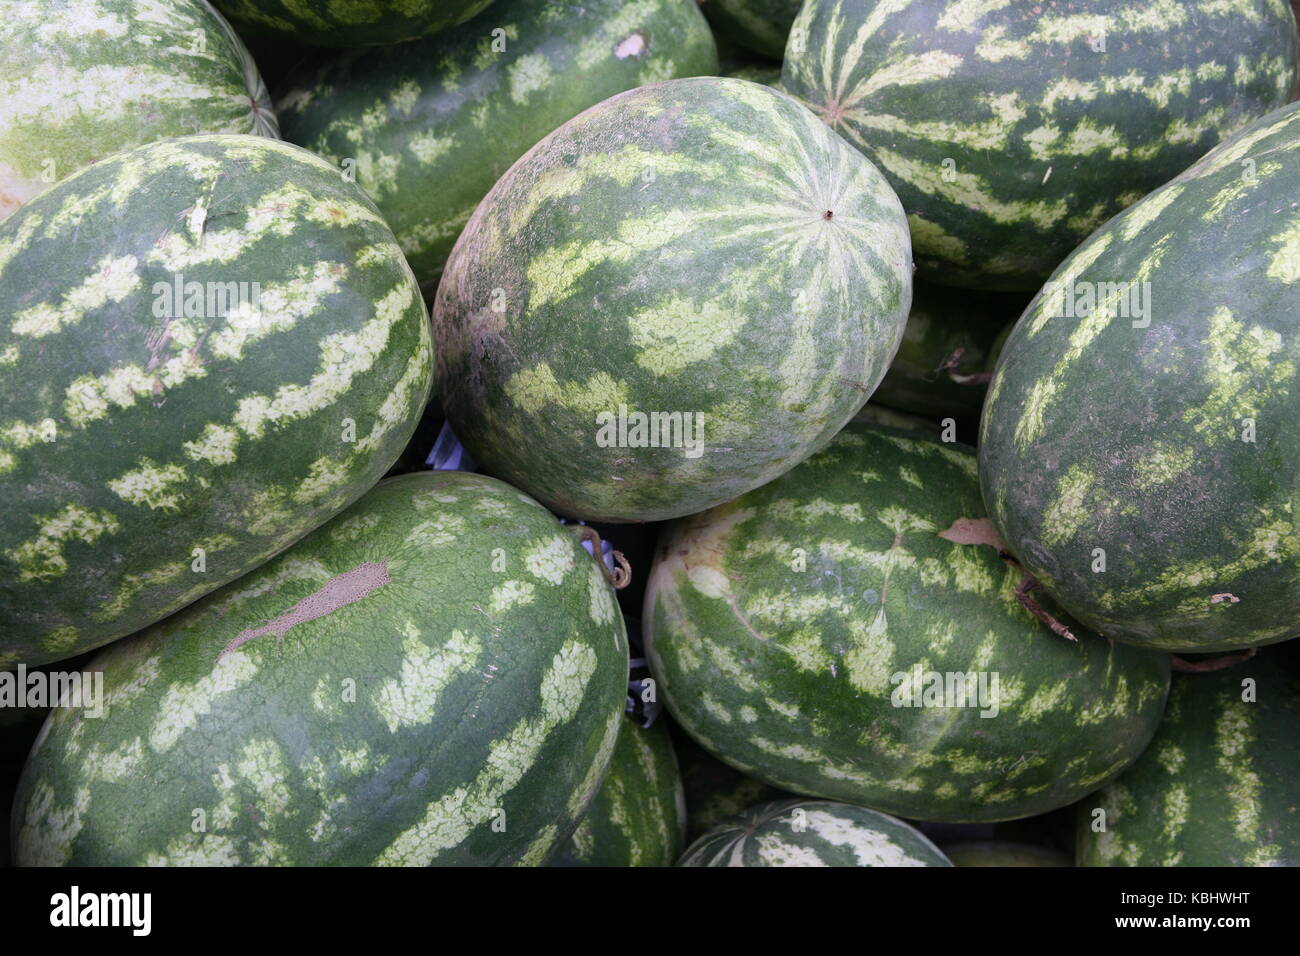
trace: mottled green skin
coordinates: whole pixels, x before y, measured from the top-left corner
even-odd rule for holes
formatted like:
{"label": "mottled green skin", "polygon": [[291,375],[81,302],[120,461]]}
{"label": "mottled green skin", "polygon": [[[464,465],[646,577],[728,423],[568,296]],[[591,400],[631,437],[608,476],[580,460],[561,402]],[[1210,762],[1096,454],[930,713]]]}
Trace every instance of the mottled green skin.
{"label": "mottled green skin", "polygon": [[[462,226],[501,175],[534,144],[578,113],[612,95],[646,83],[718,72],[717,54],[708,27],[692,0],[524,0],[492,8],[465,25],[432,38],[391,49],[348,52],[287,79],[279,104],[284,137],[338,164],[353,159],[357,182],[371,195],[395,232],[412,267],[431,295]],[[493,30],[504,30],[504,51],[494,51]]]}
{"label": "mottled green skin", "polygon": [[795,798],[755,806],[720,824],[694,842],[677,865],[689,867],[839,867],[949,866],[953,865],[928,838],[904,822],[867,808],[840,803]]}
{"label": "mottled green skin", "polygon": [[630,719],[624,719],[610,765],[601,787],[570,839],[554,853],[549,866],[672,866],[685,846],[686,811],[681,778],[666,724],[658,723],[643,729]]}
{"label": "mottled green skin", "polygon": [[[1113,778],[1136,759],[1157,727],[1169,680],[1166,656],[1107,642],[1080,628],[1075,643],[1056,636],[1022,607],[1013,593],[1022,573],[1001,560],[992,545],[947,540],[957,520],[984,518],[971,450],[853,423],[824,451],[780,479],[719,508],[668,526],[651,572],[642,622],[649,664],[676,722],[721,760],[776,787],[869,806],[910,819],[984,823],[1034,815],[1071,803]],[[998,674],[998,712],[985,718],[978,707],[895,706],[896,687],[908,687],[915,666],[923,671]]]}
{"label": "mottled green skin", "polygon": [[961,287],[1034,290],[1085,237],[1109,218],[1173,177],[1238,128],[1287,102],[1297,79],[1297,37],[1293,16],[1285,0],[1047,0],[1031,3],[1008,0],[809,0],[792,30],[783,65],[782,85],[871,158],[891,180],[910,216],[919,278]]}
{"label": "mottled green skin", "polygon": [[790,798],[794,795],[747,776],[718,760],[683,735],[686,744],[679,744],[677,748],[686,803],[687,840],[692,841],[721,823],[754,805]]}
{"label": "mottled green skin", "polygon": [[396,44],[432,34],[464,22],[489,6],[492,0],[215,0],[218,6],[239,29],[254,35],[278,37],[300,44],[342,48]]}
{"label": "mottled green skin", "polygon": [[169,137],[205,133],[243,133],[277,137],[278,129],[267,89],[245,47],[224,19],[203,0],[162,0],[148,4],[132,0],[38,0],[6,4],[0,22],[0,220],[60,179],[118,151]]}
{"label": "mottled green skin", "polygon": [[[532,500],[494,479],[467,473],[425,472],[388,480],[281,556],[184,612],[105,651],[91,666],[104,672],[107,713],[85,720],[78,709],[59,709],[48,721],[25,769],[12,821],[18,864],[498,865],[539,863],[572,829],[600,786],[621,724],[628,659],[626,635],[609,586],[574,534]],[[388,580],[282,632],[249,636],[362,566],[384,564]],[[206,832],[192,832],[195,808],[205,811]]]}
{"label": "mottled green skin", "polygon": [[[68,658],[142,628],[256,567],[351,503],[381,477],[410,436],[431,389],[432,351],[425,309],[393,236],[363,192],[306,150],[257,136],[214,135],[162,141],[103,160],[43,193],[0,226],[0,498],[8,504],[0,521],[0,667]],[[172,284],[178,275],[195,283],[260,282],[262,312],[168,318]]]}
{"label": "mottled green skin", "polygon": [[[1002,330],[1019,314],[1000,311],[1008,304],[1000,299],[976,297],[969,291],[959,291],[918,283],[914,287],[913,304],[899,349],[884,379],[872,397],[872,402],[935,420],[947,417],[977,419],[986,393],[986,383],[961,379],[989,372],[994,345]],[[956,367],[946,367],[952,361]]]}
{"label": "mottled green skin", "polygon": [[702,0],[701,8],[712,26],[722,35],[746,48],[778,61],[782,59],[790,29],[804,0]]}
{"label": "mottled green skin", "polygon": [[1069,857],[1060,851],[1035,845],[1003,841],[987,841],[946,844],[941,848],[953,865],[960,867],[1067,867],[1073,865]]}
{"label": "mottled green skin", "polygon": [[[907,231],[901,207],[878,172],[798,103],[765,87],[737,79],[697,78],[671,81],[619,94],[575,118],[529,151],[495,186],[460,236],[437,293],[433,314],[444,408],[458,435],[485,470],[513,482],[561,514],[602,521],[658,520],[700,511],[773,479],[828,442],[873,391],[897,345],[912,296]],[[689,458],[685,447],[603,447],[597,416],[617,416],[621,403],[631,412],[687,413],[703,425],[703,453]]]}
{"label": "mottled green skin", "polygon": [[[1053,317],[1059,295],[1040,294],[1015,327],[1000,358],[985,406],[980,444],[981,482],[992,517],[1006,543],[1072,615],[1115,640],[1174,651],[1214,651],[1268,644],[1300,635],[1300,329],[1300,219],[1295,208],[1295,171],[1300,160],[1300,107],[1292,106],[1261,120],[1094,234],[1055,274],[1049,288],[1092,288],[1079,283],[1150,282],[1149,327],[1138,328],[1109,301],[1085,319]],[[1105,573],[1092,570],[1097,547],[1106,551]],[[1254,422],[1254,442],[1244,441],[1247,418]]]}
{"label": "mottled green skin", "polygon": [[[1078,864],[1092,866],[1300,866],[1300,670],[1276,648],[1266,648],[1253,659],[1216,673],[1175,675],[1165,717],[1147,752],[1117,780],[1078,805]],[[1093,832],[1094,811],[1104,809],[1106,832]],[[1254,702],[1243,701],[1243,680],[1254,680]]]}

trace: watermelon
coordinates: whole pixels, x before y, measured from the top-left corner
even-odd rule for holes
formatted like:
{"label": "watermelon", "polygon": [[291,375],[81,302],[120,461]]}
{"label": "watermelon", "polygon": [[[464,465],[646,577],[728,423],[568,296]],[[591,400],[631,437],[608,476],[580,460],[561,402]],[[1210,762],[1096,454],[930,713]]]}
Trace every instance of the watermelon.
{"label": "watermelon", "polygon": [[1252,660],[1212,674],[1179,674],[1173,680],[1167,713],[1148,751],[1118,780],[1078,805],[1078,863],[1088,866],[1300,866],[1300,815],[1297,811],[1297,795],[1300,791],[1300,667],[1296,667],[1298,647],[1267,647]]}
{"label": "watermelon", "polygon": [[1008,337],[991,384],[981,427],[981,482],[993,521],[1009,547],[1070,614],[1114,640],[1173,651],[1209,652],[1263,645],[1300,635],[1300,372],[1300,216],[1295,187],[1300,151],[1300,106],[1290,106],[1257,122],[1097,232],[1061,266]]}
{"label": "watermelon", "polygon": [[468,20],[488,6],[492,0],[213,0],[240,30],[256,36],[274,37],[305,45],[343,48],[395,44],[431,34]]}
{"label": "watermelon", "polygon": [[782,59],[791,27],[802,4],[802,0],[701,0],[701,8],[715,30],[721,35],[745,48],[777,61]]}
{"label": "watermelon", "polygon": [[658,723],[644,729],[624,718],[607,775],[593,801],[569,840],[557,850],[549,865],[560,866],[671,866],[683,851],[686,815],[681,779],[666,724]]}
{"label": "watermelon", "polygon": [[680,767],[686,808],[687,840],[691,842],[718,824],[756,804],[765,803],[796,796],[743,774],[718,760],[680,731],[674,741]]}
{"label": "watermelon", "polygon": [[863,406],[851,421],[909,433],[917,433],[938,438],[942,436],[944,428],[939,422],[889,408],[872,401]]}
{"label": "watermelon", "polygon": [[432,38],[390,49],[350,51],[288,78],[278,106],[285,138],[351,170],[393,228],[414,271],[431,294],[461,228],[498,178],[530,147],[577,113],[614,94],[648,82],[718,72],[717,54],[707,25],[692,0],[589,0],[583,3],[522,0],[490,9],[467,24]]}
{"label": "watermelon", "polygon": [[1037,845],[994,840],[962,842],[942,845],[941,849],[954,865],[960,867],[1067,867],[1073,865],[1069,857],[1062,852]]}
{"label": "watermelon", "polygon": [[750,64],[725,72],[725,76],[746,80],[780,90],[780,67]]}
{"label": "watermelon", "polygon": [[1021,297],[982,297],[969,291],[957,291],[918,282],[914,286],[914,298],[901,344],[886,375],[872,397],[872,402],[930,419],[978,419],[994,357],[993,348],[1002,330],[1018,316],[1025,302]]}
{"label": "watermelon", "polygon": [[112,153],[169,137],[202,133],[242,133],[276,137],[279,131],[268,92],[246,48],[226,21],[203,0],[159,0],[143,5],[130,0],[41,0],[6,4],[0,22],[0,220],[60,179]]}
{"label": "watermelon", "polygon": [[676,721],[715,756],[774,787],[863,805],[914,820],[978,823],[1032,816],[1072,803],[1114,777],[1135,760],[1155,732],[1167,693],[1170,666],[1165,655],[1107,642],[1081,629],[1073,642],[1055,635],[1020,604],[1015,591],[1024,573],[1002,560],[981,504],[974,453],[962,447],[853,423],[820,453],[778,480],[709,512],[673,523],[664,531],[649,579],[642,622],[648,660],[661,696]]}
{"label": "watermelon", "polygon": [[492,478],[457,472],[425,472],[389,479],[279,557],[187,610],[106,650],[91,666],[104,673],[105,714],[84,720],[79,708],[59,708],[46,723],[24,771],[13,816],[16,860],[20,865],[269,865],[536,865],[569,835],[599,788],[621,726],[628,656],[625,631],[602,571],[574,535],[534,501]]}
{"label": "watermelon", "polygon": [[431,388],[432,353],[425,308],[395,240],[367,197],[326,162],[297,147],[259,136],[219,134],[160,141],[105,159],[49,189],[0,226],[0,407],[0,667],[63,659],[138,630],[256,567],[351,503],[381,478],[411,434]]}
{"label": "watermelon", "polygon": [[929,839],[902,821],[870,809],[841,803],[798,798],[757,805],[715,827],[692,844],[677,865],[687,867],[813,867],[817,866],[878,867],[949,866],[953,865]]}
{"label": "watermelon", "polygon": [[799,98],[876,163],[891,181],[909,214],[919,277],[954,286],[1033,291],[1094,228],[1186,168],[1230,133],[1286,102],[1297,79],[1297,34],[1286,0],[1056,0],[1043,4],[992,0],[808,0],[792,30],[783,65],[782,88]]}
{"label": "watermelon", "polygon": [[788,96],[740,79],[696,78],[670,81],[616,95],[575,118],[533,148],[493,187],[458,239],[435,299],[434,322],[443,405],[456,433],[485,471],[512,482],[561,514],[598,521],[651,521],[694,513],[773,479],[825,444],[860,407],[883,375],[901,334],[911,295],[907,226],[898,202],[876,169]]}

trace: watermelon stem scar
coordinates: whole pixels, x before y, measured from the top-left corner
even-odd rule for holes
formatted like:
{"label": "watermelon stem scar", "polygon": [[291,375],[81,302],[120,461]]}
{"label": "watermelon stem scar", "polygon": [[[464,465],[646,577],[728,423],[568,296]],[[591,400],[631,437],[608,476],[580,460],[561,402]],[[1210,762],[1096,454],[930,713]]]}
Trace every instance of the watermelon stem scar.
{"label": "watermelon stem scar", "polygon": [[1069,629],[1029,596],[1029,592],[1041,586],[1039,580],[1027,573],[1015,590],[1016,595],[1022,606],[1046,625],[1058,635],[1077,642],[1076,638]]}
{"label": "watermelon stem scar", "polygon": [[364,598],[390,581],[387,570],[387,562],[365,562],[331,579],[319,589],[301,600],[285,613],[260,627],[246,629],[228,643],[218,655],[216,661],[251,640],[267,634],[276,634],[278,646],[287,632],[295,626],[327,615]]}
{"label": "watermelon stem scar", "polygon": [[1171,667],[1173,671],[1185,673],[1204,673],[1222,670],[1250,659],[1256,655],[1258,648],[1249,648],[1243,651],[1231,653],[1208,659],[1194,662],[1175,655],[1170,657]]}
{"label": "watermelon stem scar", "polygon": [[612,572],[606,565],[602,557],[602,539],[595,529],[586,525],[579,525],[577,529],[582,540],[591,544],[594,558],[608,582],[617,590],[622,590],[630,583],[632,574],[630,564],[622,552],[615,550],[611,551],[611,555],[617,566]]}

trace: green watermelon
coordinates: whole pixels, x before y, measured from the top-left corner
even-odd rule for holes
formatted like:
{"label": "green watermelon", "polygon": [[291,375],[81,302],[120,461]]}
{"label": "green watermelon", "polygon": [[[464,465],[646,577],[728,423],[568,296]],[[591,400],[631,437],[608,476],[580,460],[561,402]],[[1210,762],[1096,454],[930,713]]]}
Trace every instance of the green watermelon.
{"label": "green watermelon", "polygon": [[1146,753],[1116,781],[1078,805],[1078,858],[1081,866],[1300,866],[1300,672],[1294,654],[1300,647],[1267,647],[1254,659],[1211,674],[1179,674],[1173,680],[1166,716]]}
{"label": "green watermelon", "polygon": [[405,445],[429,395],[433,354],[424,305],[392,234],[362,191],[308,151],[266,138],[224,134],[160,141],[101,161],[46,191],[0,226],[0,454],[0,667],[63,659],[138,630],[256,567],[352,502],[377,481]]}
{"label": "green watermelon", "polygon": [[1072,803],[1117,775],[1138,757],[1157,727],[1169,681],[1166,656],[1105,641],[1082,629],[1074,642],[1057,636],[1024,609],[1015,592],[1024,574],[1001,559],[980,499],[974,454],[962,447],[855,424],[847,426],[827,449],[776,481],[709,512],[673,523],[665,531],[649,578],[642,621],[648,660],[662,699],[683,729],[726,763],[776,787],[863,805],[911,819],[974,823],[1029,817]]}
{"label": "green watermelon", "polygon": [[780,90],[780,84],[781,72],[779,67],[763,65],[750,64],[725,72],[725,76],[746,80]]}
{"label": "green watermelon", "polygon": [[339,48],[396,44],[431,34],[468,20],[488,6],[492,0],[215,0],[216,4],[239,29],[254,35],[280,38],[300,44]]}
{"label": "green watermelon", "polygon": [[676,746],[681,772],[686,808],[687,840],[693,841],[717,825],[755,805],[789,798],[795,795],[770,786],[756,779],[743,774],[715,758],[682,733]]}
{"label": "green watermelon", "polygon": [[453,252],[435,299],[434,319],[443,405],[456,433],[485,471],[511,481],[561,514],[597,521],[650,521],[696,512],[767,482],[825,444],[860,407],[883,375],[902,331],[912,292],[906,220],[880,173],[794,100],[768,88],[738,79],[697,78],[671,81],[626,92],[593,107],[540,142],[497,183],[467,225]]}
{"label": "green watermelon", "polygon": [[1003,330],[1020,314],[1024,299],[986,296],[916,282],[912,306],[900,346],[889,369],[872,398],[872,402],[937,421],[946,418],[978,420],[994,358],[993,348]]}
{"label": "green watermelon", "polygon": [[841,803],[796,798],[756,806],[717,826],[694,842],[677,865],[692,867],[816,867],[820,866],[875,867],[949,866],[953,865],[929,839],[903,821],[869,809]]}
{"label": "green watermelon", "polygon": [[358,183],[371,195],[397,236],[417,277],[432,291],[461,228],[495,182],[530,147],[573,116],[609,96],[645,83],[718,71],[716,52],[707,24],[691,0],[588,0],[584,3],[521,0],[492,8],[472,21],[436,37],[391,49],[351,51],[290,77],[278,103],[285,138],[341,165],[351,162]]}
{"label": "green watermelon", "polygon": [[205,0],[156,0],[144,5],[131,0],[35,0],[5,4],[0,21],[0,220],[60,179],[115,152],[169,137],[202,133],[248,133],[276,138],[278,129],[267,90],[246,48],[227,23]]}
{"label": "green watermelon", "polygon": [[960,867],[1067,867],[1073,865],[1069,857],[1060,851],[1036,845],[995,840],[962,842],[942,845],[941,849],[953,865]]}
{"label": "green watermelon", "polygon": [[791,33],[783,66],[783,89],[802,100],[878,165],[895,187],[909,216],[920,278],[962,287],[1034,290],[1086,236],[1111,217],[1170,179],[1239,127],[1287,102],[1297,78],[1297,27],[1285,0],[1059,0],[1044,4],[1001,0],[808,0]]}
{"label": "green watermelon", "polygon": [[862,407],[851,421],[858,423],[867,424],[909,433],[915,433],[939,438],[943,434],[944,426],[933,420],[888,408],[871,401]]}
{"label": "green watermelon", "polygon": [[320,865],[537,864],[570,834],[599,787],[622,723],[629,650],[622,620],[602,572],[574,535],[534,501],[491,478],[460,472],[422,472],[385,481],[339,516],[269,563],[183,612],[107,650],[91,665],[104,673],[106,714],[86,720],[76,708],[59,708],[44,726],[21,780],[13,821],[16,862],[25,865],[257,864]]}
{"label": "green watermelon", "polygon": [[668,730],[663,722],[644,729],[624,718],[607,775],[595,797],[570,839],[557,850],[549,865],[562,866],[671,866],[683,851],[686,819],[682,783]]}
{"label": "green watermelon", "polygon": [[719,34],[744,47],[777,61],[782,59],[791,27],[804,0],[701,0],[701,8],[711,24]]}
{"label": "green watermelon", "polygon": [[1300,106],[1290,106],[1253,124],[1167,185],[1107,224],[1065,261],[1016,326],[1002,353],[985,404],[980,451],[981,482],[993,521],[1010,548],[1071,615],[1114,640],[1174,651],[1207,652],[1262,645],[1300,636],[1300,372],[1300,217],[1296,209],[1296,170],[1300,160]]}

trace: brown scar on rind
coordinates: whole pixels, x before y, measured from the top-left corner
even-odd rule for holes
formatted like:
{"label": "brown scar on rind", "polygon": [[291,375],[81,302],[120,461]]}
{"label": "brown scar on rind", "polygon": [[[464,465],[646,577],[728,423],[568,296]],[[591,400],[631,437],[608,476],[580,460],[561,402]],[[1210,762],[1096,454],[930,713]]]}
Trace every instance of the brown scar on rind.
{"label": "brown scar on rind", "polygon": [[990,519],[986,518],[975,519],[969,518],[957,518],[949,528],[938,533],[939,537],[957,544],[968,545],[989,545],[1002,554],[1008,549],[997,533]]}
{"label": "brown scar on rind", "polygon": [[1212,595],[1210,601],[1214,604],[1219,604],[1227,601],[1233,604],[1240,603],[1240,598],[1230,593],[1225,592]]}
{"label": "brown scar on rind", "polygon": [[228,643],[218,655],[216,661],[251,640],[267,634],[274,634],[279,642],[289,630],[298,625],[325,616],[362,599],[390,582],[386,562],[365,562],[348,571],[334,577],[318,590],[299,601],[290,610],[260,627],[246,629]]}

